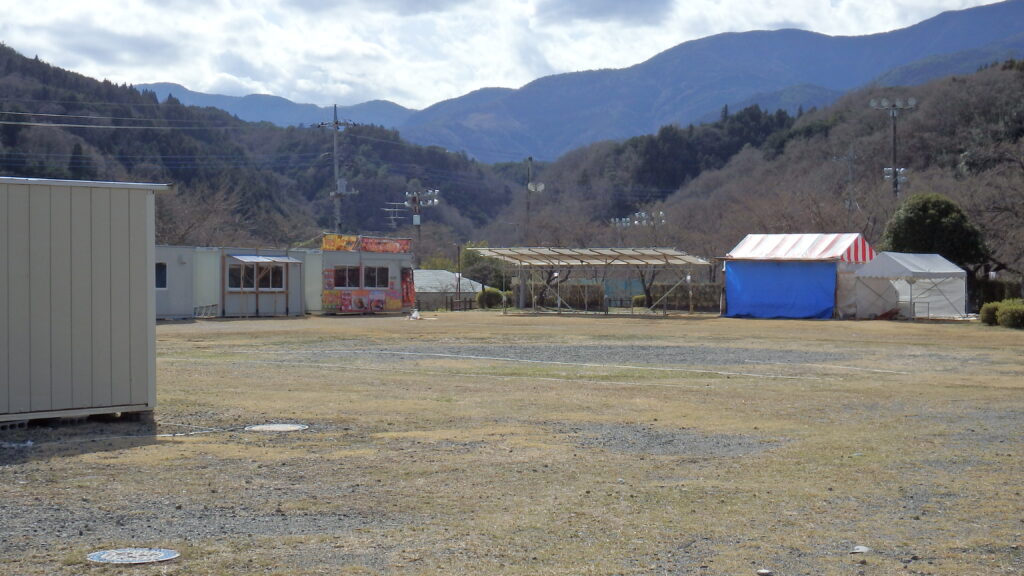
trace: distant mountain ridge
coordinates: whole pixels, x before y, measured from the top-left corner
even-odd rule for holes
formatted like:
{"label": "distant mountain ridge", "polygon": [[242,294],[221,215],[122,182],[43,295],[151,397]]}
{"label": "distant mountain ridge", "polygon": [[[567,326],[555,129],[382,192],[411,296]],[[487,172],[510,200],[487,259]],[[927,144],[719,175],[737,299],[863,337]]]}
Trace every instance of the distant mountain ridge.
{"label": "distant mountain ridge", "polygon": [[[880,34],[852,37],[836,37],[794,29],[721,34],[683,43],[632,67],[560,74],[540,78],[518,89],[488,88],[438,103],[417,112],[386,102],[369,108],[345,107],[345,118],[397,128],[410,141],[462,151],[484,162],[516,161],[529,156],[549,161],[572,149],[600,140],[617,139],[656,132],[662,125],[696,123],[715,117],[724,105],[736,110],[755,103],[769,110],[783,108],[790,112],[828,105],[845,92],[872,82],[888,85],[916,85],[941,76],[971,72],[996,60],[1024,57],[1024,0],[1010,0],[1000,3],[943,13],[911,27]],[[288,101],[269,96],[202,102],[174,93],[183,103],[221,107],[246,120],[267,120],[278,124],[313,123],[310,108],[288,112]]]}
{"label": "distant mountain ridge", "polygon": [[[162,102],[171,94],[185,105],[220,108],[246,121],[255,122],[267,121],[280,126],[310,125],[333,120],[333,107],[323,107],[312,104],[296,103],[278,96],[259,94],[237,97],[196,92],[174,83],[137,84],[136,89],[153,91]],[[371,124],[394,128],[402,125],[415,111],[385,100],[375,100],[355,105],[338,107],[339,118],[362,124]]]}

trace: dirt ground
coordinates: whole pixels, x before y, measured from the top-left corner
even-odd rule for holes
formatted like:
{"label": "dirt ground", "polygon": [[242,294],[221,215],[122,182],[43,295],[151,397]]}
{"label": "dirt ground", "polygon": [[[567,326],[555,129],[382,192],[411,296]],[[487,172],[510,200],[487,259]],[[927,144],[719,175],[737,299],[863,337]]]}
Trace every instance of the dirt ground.
{"label": "dirt ground", "polygon": [[[154,422],[48,422],[0,432],[0,574],[288,574],[645,574],[752,575],[765,568],[778,576],[918,574],[1005,575],[1024,573],[1024,332],[971,323],[786,321],[738,320],[699,315],[662,318],[523,316],[479,311],[429,314],[417,322],[401,317],[326,317],[169,323],[157,326],[158,405]],[[182,553],[171,562],[130,567],[90,563],[87,553],[121,547],[161,547]],[[253,432],[246,425],[299,422],[309,428],[293,432]]]}

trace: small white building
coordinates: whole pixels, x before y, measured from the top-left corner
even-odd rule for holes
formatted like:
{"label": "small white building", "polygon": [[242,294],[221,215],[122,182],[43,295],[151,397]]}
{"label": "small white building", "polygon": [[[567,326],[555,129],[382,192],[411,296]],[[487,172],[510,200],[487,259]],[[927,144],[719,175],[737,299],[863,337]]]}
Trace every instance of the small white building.
{"label": "small white building", "polygon": [[307,280],[302,269],[308,252],[303,250],[252,249],[211,247],[157,246],[155,272],[156,316],[160,319],[174,319],[200,317],[230,317],[295,316],[305,314],[305,284]]}
{"label": "small white building", "polygon": [[458,273],[445,270],[416,269],[414,275],[415,281],[417,306],[424,310],[436,310],[445,308],[451,299],[475,299],[477,293],[485,287],[480,283],[464,277]]}
{"label": "small white building", "polygon": [[155,369],[155,323],[154,266],[155,192],[168,189],[168,185],[33,179],[0,177],[0,421],[125,412],[152,411],[156,402]]}

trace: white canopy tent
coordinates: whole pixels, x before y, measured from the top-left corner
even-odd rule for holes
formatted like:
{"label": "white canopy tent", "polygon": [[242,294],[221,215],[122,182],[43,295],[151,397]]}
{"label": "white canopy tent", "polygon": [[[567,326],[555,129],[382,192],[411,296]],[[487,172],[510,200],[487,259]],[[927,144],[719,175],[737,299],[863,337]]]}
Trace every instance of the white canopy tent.
{"label": "white canopy tent", "polygon": [[857,318],[875,318],[898,314],[910,318],[955,318],[964,316],[966,307],[966,272],[938,254],[909,254],[890,252],[879,252],[873,260],[863,265],[856,273]]}

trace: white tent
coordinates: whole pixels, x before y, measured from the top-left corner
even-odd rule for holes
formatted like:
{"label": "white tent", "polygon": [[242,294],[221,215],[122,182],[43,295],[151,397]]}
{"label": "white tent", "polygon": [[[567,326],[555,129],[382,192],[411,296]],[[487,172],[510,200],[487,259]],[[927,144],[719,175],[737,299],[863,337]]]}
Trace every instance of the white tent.
{"label": "white tent", "polygon": [[873,260],[863,265],[856,273],[857,318],[875,318],[892,314],[914,318],[951,318],[964,316],[966,305],[966,272],[938,254],[907,254],[891,252],[879,252]]}

